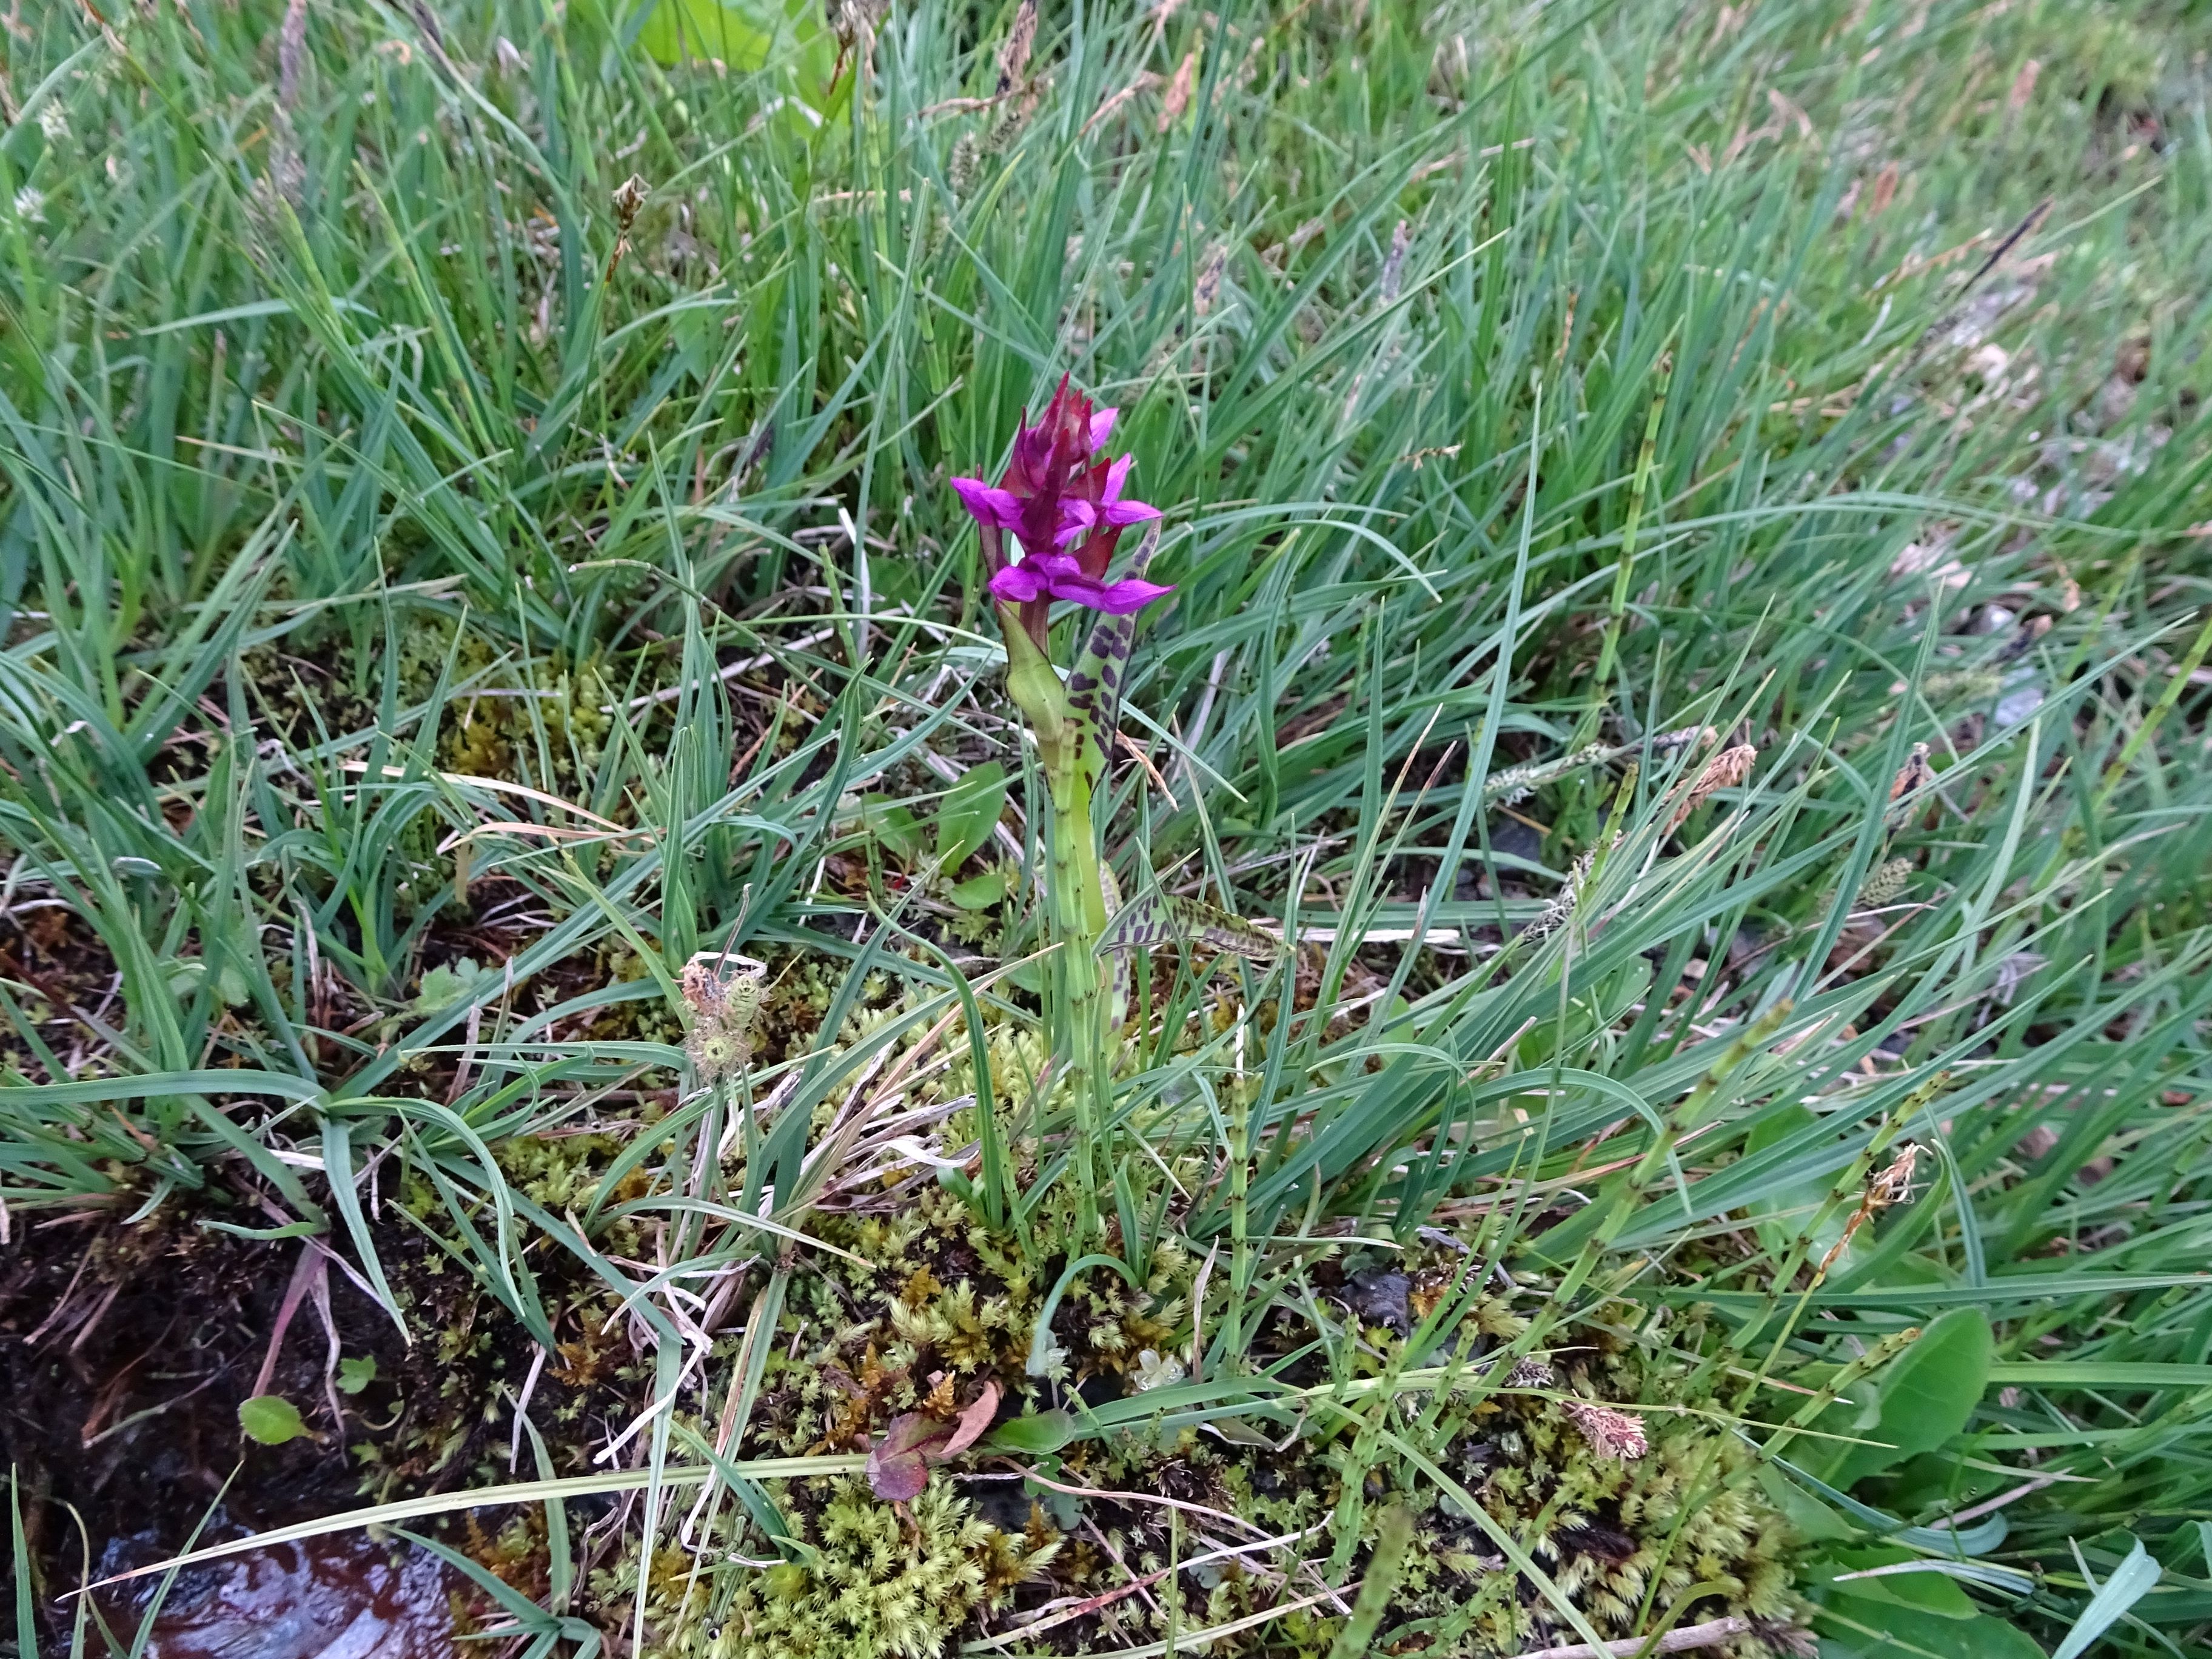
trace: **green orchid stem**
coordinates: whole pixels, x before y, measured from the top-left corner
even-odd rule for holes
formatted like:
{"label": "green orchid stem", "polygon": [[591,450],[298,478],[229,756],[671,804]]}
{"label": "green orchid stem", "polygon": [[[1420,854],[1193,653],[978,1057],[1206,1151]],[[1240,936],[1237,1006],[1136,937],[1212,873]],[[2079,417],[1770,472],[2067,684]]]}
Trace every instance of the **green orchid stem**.
{"label": "green orchid stem", "polygon": [[1063,1068],[1073,1113],[1076,1143],[1071,1162],[1079,1190],[1078,1249],[1101,1235],[1098,1199],[1101,1168],[1112,1168],[1104,1143],[1110,1085],[1103,979],[1097,949],[1106,924],[1097,842],[1092,817],[1091,777],[1099,768],[1084,750],[1093,744],[1072,707],[1059,677],[1012,606],[996,607],[1009,649],[1008,691],[1032,725],[1052,805],[1048,903],[1054,944],[1056,1003],[1065,1018],[1066,1053]]}

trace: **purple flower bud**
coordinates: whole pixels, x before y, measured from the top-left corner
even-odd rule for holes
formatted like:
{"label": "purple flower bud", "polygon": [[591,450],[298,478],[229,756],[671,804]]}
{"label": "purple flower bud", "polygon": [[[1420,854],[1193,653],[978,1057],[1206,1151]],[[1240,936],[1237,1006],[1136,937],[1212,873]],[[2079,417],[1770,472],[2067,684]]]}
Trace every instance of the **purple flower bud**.
{"label": "purple flower bud", "polygon": [[972,478],[954,478],[951,482],[965,508],[979,523],[1000,529],[1017,528],[1020,520],[1021,502],[1011,491],[986,484],[982,480]]}

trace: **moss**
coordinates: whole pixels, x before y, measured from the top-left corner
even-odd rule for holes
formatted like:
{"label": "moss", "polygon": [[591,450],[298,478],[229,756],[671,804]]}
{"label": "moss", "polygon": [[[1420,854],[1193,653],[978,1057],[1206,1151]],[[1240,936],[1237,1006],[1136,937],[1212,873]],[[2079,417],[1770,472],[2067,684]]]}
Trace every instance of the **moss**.
{"label": "moss", "polygon": [[[686,1572],[655,1569],[647,1592],[647,1640],[641,1654],[678,1659],[934,1659],[974,1613],[998,1609],[1015,1588],[1048,1568],[1061,1547],[1057,1539],[1027,1532],[1006,1533],[991,1525],[939,1474],[910,1506],[884,1504],[857,1479],[805,1481],[787,1505],[804,1561],[727,1573],[703,1588]],[[628,1601],[638,1576],[635,1558],[596,1580],[593,1589],[611,1613]]]}
{"label": "moss", "polygon": [[[1419,1536],[1372,1650],[1491,1658],[1576,1638],[1534,1586],[1501,1559],[1491,1529],[1504,1528],[1608,1638],[1650,1620],[1737,1613],[1792,1623],[1788,1531],[1759,1492],[1746,1447],[1691,1407],[1709,1334],[1689,1318],[1629,1334],[1595,1326],[1553,1334],[1553,1360],[1484,1397],[1404,1395],[1358,1430],[1313,1410],[1261,1425],[1276,1443],[1153,1421],[1066,1448],[1053,1479],[1132,1499],[1077,1498],[946,1468],[911,1506],[880,1503],[860,1479],[787,1482],[772,1493],[788,1530],[779,1543],[730,1506],[686,1549],[666,1539],[648,1560],[618,1559],[593,1578],[592,1613],[609,1630],[627,1626],[642,1577],[650,1654],[691,1659],[930,1659],[1019,1614],[1103,1595],[1165,1567],[1174,1547],[1162,1495],[1305,1540],[1298,1554],[1217,1561],[1043,1632],[1032,1650],[1075,1654],[1158,1642],[1171,1597],[1185,1633],[1273,1614],[1209,1648],[1218,1656],[1328,1654],[1342,1616],[1329,1601],[1279,1614],[1321,1585],[1361,1576],[1387,1507],[1410,1504]],[[1003,1415],[1146,1394],[1188,1363],[1196,1261],[1172,1233],[1148,1254],[1140,1286],[1103,1269],[1075,1277],[1048,1333],[1058,1360],[1049,1380],[1029,1376],[1027,1358],[1044,1299],[1074,1254],[1074,1196],[1065,1182],[1038,1197],[1021,1237],[1000,1231],[927,1172],[842,1195],[853,1208],[815,1212],[808,1227],[839,1252],[798,1250],[740,1457],[861,1451],[908,1411],[948,1417],[995,1384]],[[1380,1378],[1398,1363],[1407,1328],[1462,1288],[1466,1256],[1441,1242],[1400,1254],[1321,1242],[1304,1268],[1316,1302],[1279,1297],[1248,1335],[1251,1364],[1284,1364],[1294,1385],[1328,1381],[1320,1354],[1336,1348],[1344,1376]],[[444,1375],[417,1395],[371,1474],[386,1485],[483,1464],[518,1355],[512,1328],[465,1268],[425,1254],[405,1277],[414,1316],[437,1331],[423,1356]],[[581,1444],[586,1422],[634,1417],[652,1382],[603,1293],[562,1294],[557,1339],[533,1412],[559,1444]],[[581,1212],[634,1138],[593,1133],[504,1140],[495,1155],[513,1187],[554,1213]],[[834,969],[800,955],[769,963],[755,1025],[762,1057],[816,1046],[836,985]],[[1472,1301],[1451,1339],[1474,1373],[1527,1332],[1547,1287],[1526,1283]],[[891,965],[872,976],[835,1037],[848,1044],[880,1033],[929,994]],[[1035,1036],[988,1033],[994,1095],[1011,1138],[1045,1053]],[[916,1100],[946,1105],[974,1094],[969,1046],[955,1030],[939,1038],[949,1063],[914,1080]],[[1480,1523],[1396,1449],[1391,1434],[1416,1443],[1482,1506]],[[1547,1398],[1636,1405],[1649,1448],[1624,1458],[1632,1435],[1599,1433],[1612,1419]],[[409,1172],[400,1196],[427,1231],[447,1226],[442,1204]],[[665,1159],[653,1150],[613,1196],[639,1196]],[[598,1242],[617,1255],[650,1256],[646,1239],[610,1229]],[[520,1536],[476,1553],[526,1572]],[[1017,1186],[1033,1188],[1036,1146],[1015,1143]],[[972,1103],[947,1119],[948,1145],[974,1138]],[[711,1434],[688,1395],[675,1419]],[[659,1113],[645,1105],[635,1133],[654,1138]],[[1753,1659],[1762,1644],[1747,1637],[1727,1659]],[[742,1153],[733,1147],[725,1176],[743,1182]],[[895,1042],[892,1058],[922,1037],[918,1024]],[[1318,1304],[1334,1307],[1328,1332],[1310,1322]],[[712,1366],[726,1366],[735,1339],[726,1334]]]}

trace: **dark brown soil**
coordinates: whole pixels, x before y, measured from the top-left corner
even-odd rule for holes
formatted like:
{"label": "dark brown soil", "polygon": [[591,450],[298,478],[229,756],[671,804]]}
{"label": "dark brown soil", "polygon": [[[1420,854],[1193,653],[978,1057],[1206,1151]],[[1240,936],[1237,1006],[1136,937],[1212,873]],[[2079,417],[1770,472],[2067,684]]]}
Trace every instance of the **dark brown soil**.
{"label": "dark brown soil", "polygon": [[[198,1526],[204,1542],[333,1512],[356,1501],[357,1477],[322,1400],[325,1337],[311,1306],[296,1313],[269,1389],[300,1403],[314,1436],[279,1447],[258,1447],[240,1437],[236,1407],[252,1390],[301,1245],[257,1242],[159,1220],[126,1226],[101,1218],[31,1220],[0,1278],[0,1453],[15,1472],[42,1606],[76,1587],[87,1554],[98,1571],[122,1571],[184,1547]],[[374,1308],[339,1275],[332,1275],[331,1301],[343,1331],[363,1325]]]}

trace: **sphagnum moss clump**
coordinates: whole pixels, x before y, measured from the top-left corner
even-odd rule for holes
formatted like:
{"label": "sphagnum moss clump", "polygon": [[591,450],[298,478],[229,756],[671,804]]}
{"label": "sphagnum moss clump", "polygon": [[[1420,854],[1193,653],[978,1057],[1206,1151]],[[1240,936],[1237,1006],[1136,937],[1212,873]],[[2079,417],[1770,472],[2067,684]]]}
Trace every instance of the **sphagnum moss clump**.
{"label": "sphagnum moss clump", "polygon": [[[1686,1358],[1662,1350],[1645,1359],[1599,1353],[1557,1367],[1522,1361],[1505,1388],[1480,1401],[1434,1456],[1479,1503],[1492,1523],[1517,1539],[1583,1617],[1607,1639],[1631,1634],[1650,1608],[1676,1625],[1735,1616],[1748,1627],[1708,1650],[1732,1659],[1765,1659],[1792,1643],[1808,1610],[1790,1589],[1793,1534],[1753,1482],[1754,1456],[1740,1439],[1702,1416],[1674,1412],[1668,1372]],[[1316,1419],[1304,1437],[1277,1447],[1231,1443],[1188,1428],[1163,1442],[1141,1430],[1069,1456],[1073,1478],[1092,1488],[1166,1494],[1239,1516],[1273,1536],[1320,1528],[1302,1553],[1311,1562],[1327,1559],[1348,1481],[1359,1486],[1358,1534],[1346,1557],[1358,1579],[1388,1505],[1412,1506],[1416,1541],[1379,1629],[1380,1651],[1486,1659],[1577,1641],[1571,1627],[1501,1554],[1490,1532],[1413,1469],[1388,1457],[1353,1458],[1350,1435],[1331,1437]],[[1137,1503],[1093,1510],[1110,1552],[1076,1545],[1051,1575],[1064,1594],[1099,1593],[1127,1581],[1114,1556],[1140,1574],[1167,1566],[1170,1539],[1164,1510]],[[1185,1575],[1181,1629],[1225,1626],[1322,1586],[1318,1577],[1270,1573],[1285,1558],[1264,1555]],[[1254,1658],[1327,1654],[1343,1621],[1328,1605],[1221,1639],[1209,1651]],[[1662,1409],[1611,1414],[1641,1425],[1633,1442],[1595,1437],[1572,1402],[1601,1388],[1617,1399],[1659,1401]],[[1161,1609],[1124,1600],[1107,1624],[1091,1626],[1100,1650],[1160,1638],[1166,1626]],[[1507,1331],[1522,1322],[1501,1298],[1483,1298],[1464,1326],[1478,1349],[1481,1328]]]}
{"label": "sphagnum moss clump", "polygon": [[[936,1659],[969,1619],[1002,1607],[1017,1585],[1046,1571],[1061,1547],[1056,1534],[1002,1532],[982,1518],[941,1473],[913,1503],[896,1508],[876,1498],[863,1480],[810,1480],[785,1495],[799,1561],[706,1575],[702,1583],[690,1582],[687,1557],[666,1570],[657,1562],[647,1595],[646,1659]],[[635,1555],[597,1581],[594,1590],[610,1602],[627,1602],[637,1573]]]}
{"label": "sphagnum moss clump", "polygon": [[[1041,1629],[1030,1650],[1074,1654],[1161,1640],[1171,1595],[1182,1632],[1232,1625],[1320,1589],[1340,1526],[1352,1525],[1343,1577],[1358,1578],[1389,1506],[1410,1506],[1417,1540],[1380,1627],[1381,1651],[1492,1658],[1575,1639],[1572,1628],[1500,1553],[1489,1527],[1514,1536],[1583,1616],[1610,1639],[1657,1614],[1677,1624],[1735,1615],[1748,1627],[1712,1650],[1728,1659],[1762,1659],[1802,1622],[1790,1586],[1790,1531],[1753,1481],[1753,1453],[1681,1394],[1698,1327],[1655,1325],[1642,1341],[1579,1326],[1559,1336],[1553,1361],[1515,1360],[1488,1393],[1448,1407],[1432,1456],[1484,1509],[1487,1528],[1406,1462],[1355,1453],[1356,1437],[1320,1413],[1231,1435],[1145,1423],[1073,1444],[1044,1468],[1056,1485],[1130,1498],[1079,1498],[1011,1479],[1037,1459],[938,1472],[903,1512],[854,1478],[792,1482],[781,1498],[799,1559],[756,1569],[708,1563],[773,1557],[775,1544],[732,1510],[702,1548],[699,1583],[657,1565],[647,1590],[648,1651],[706,1659],[933,1659],[975,1631],[1010,1629],[1046,1607],[1109,1596],[1099,1611]],[[1179,1248],[1162,1248],[1142,1291],[1109,1272],[1079,1276],[1054,1316],[1055,1381],[1030,1378],[1024,1360],[1044,1294],[1018,1243],[933,1182],[890,1210],[821,1218],[823,1237],[864,1261],[819,1256],[793,1277],[745,1449],[756,1455],[803,1455],[866,1448],[893,1418],[974,1398],[986,1382],[1004,1389],[1002,1414],[1139,1396],[1170,1354],[1187,1353],[1194,1265]],[[1304,1534],[1298,1550],[1215,1560],[1137,1596],[1111,1596],[1131,1576],[1162,1573],[1175,1546],[1165,1497],[1273,1534]],[[1471,1299],[1449,1341],[1474,1375],[1491,1376],[1500,1348],[1525,1336],[1541,1301],[1519,1288]],[[1343,1615],[1326,1602],[1211,1640],[1218,1656],[1326,1656]],[[1417,1318],[1449,1290],[1457,1257],[1439,1250],[1407,1261],[1406,1302]],[[1363,1325],[1354,1376],[1382,1378],[1403,1336],[1386,1322]],[[1304,1316],[1279,1304],[1254,1353],[1292,1355],[1315,1335]],[[1071,1207],[1045,1206],[1044,1267],[1067,1260],[1048,1248],[1075,1219]],[[599,1592],[611,1608],[635,1581],[635,1561],[601,1577]],[[1322,1277],[1355,1307],[1363,1279],[1322,1263]],[[1427,1401],[1412,1395],[1392,1419],[1408,1429]]]}

